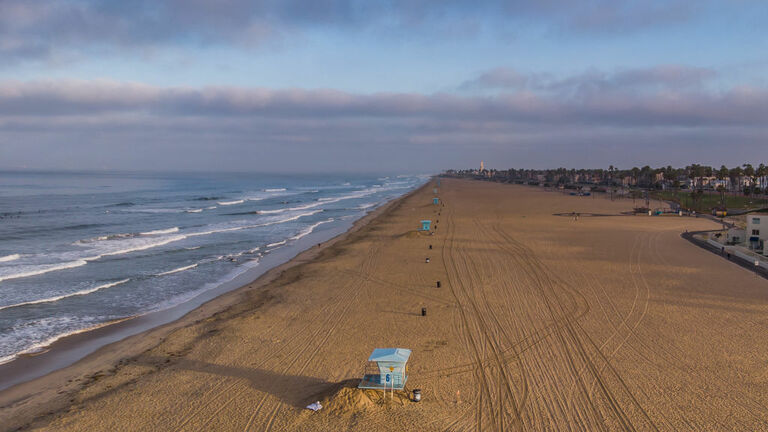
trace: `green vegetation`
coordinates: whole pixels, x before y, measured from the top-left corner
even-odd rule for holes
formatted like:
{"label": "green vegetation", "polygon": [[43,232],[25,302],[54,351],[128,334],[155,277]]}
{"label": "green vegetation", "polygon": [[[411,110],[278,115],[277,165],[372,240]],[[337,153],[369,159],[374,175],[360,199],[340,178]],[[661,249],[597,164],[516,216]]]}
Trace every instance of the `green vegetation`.
{"label": "green vegetation", "polygon": [[768,199],[742,195],[723,194],[715,192],[701,191],[681,191],[677,192],[676,191],[652,191],[651,196],[655,199],[667,200],[679,203],[684,208],[691,209],[696,211],[710,213],[713,209],[722,207],[722,200],[725,199],[725,207],[729,209],[749,209],[764,208],[768,207]]}

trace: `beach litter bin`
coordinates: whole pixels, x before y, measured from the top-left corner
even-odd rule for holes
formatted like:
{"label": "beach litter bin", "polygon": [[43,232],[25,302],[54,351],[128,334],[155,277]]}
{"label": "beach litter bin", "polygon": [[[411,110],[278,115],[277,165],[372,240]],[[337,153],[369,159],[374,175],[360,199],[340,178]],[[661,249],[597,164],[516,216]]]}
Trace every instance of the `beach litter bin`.
{"label": "beach litter bin", "polygon": [[421,389],[414,389],[413,392],[413,402],[420,402],[421,400]]}

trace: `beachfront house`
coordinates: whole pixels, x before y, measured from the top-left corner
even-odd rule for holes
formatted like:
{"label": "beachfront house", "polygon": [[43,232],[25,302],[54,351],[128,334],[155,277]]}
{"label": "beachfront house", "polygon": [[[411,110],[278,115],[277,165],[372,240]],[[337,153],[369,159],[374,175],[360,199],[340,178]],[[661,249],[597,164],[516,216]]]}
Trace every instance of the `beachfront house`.
{"label": "beachfront house", "polygon": [[768,213],[755,213],[746,215],[747,220],[746,239],[748,248],[760,254],[768,255],[768,251],[765,244],[768,242]]}
{"label": "beachfront house", "polygon": [[370,356],[366,365],[363,378],[357,388],[388,390],[402,390],[406,383],[408,377],[407,372],[407,363],[411,354],[411,350],[404,348],[375,348]]}

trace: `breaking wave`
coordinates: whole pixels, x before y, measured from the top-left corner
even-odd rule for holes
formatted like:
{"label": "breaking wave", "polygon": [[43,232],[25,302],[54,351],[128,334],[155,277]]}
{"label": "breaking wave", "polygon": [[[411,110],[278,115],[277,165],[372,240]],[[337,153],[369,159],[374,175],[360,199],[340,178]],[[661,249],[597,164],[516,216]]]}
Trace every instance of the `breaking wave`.
{"label": "breaking wave", "polygon": [[20,258],[20,255],[18,254],[11,254],[9,255],[8,255],[0,257],[0,262],[8,262],[16,260]]}
{"label": "breaking wave", "polygon": [[179,231],[179,227],[172,227],[174,228],[164,229],[155,230],[139,233],[142,235],[154,235],[167,234],[174,233]]}
{"label": "breaking wave", "polygon": [[241,199],[242,200],[226,201],[222,201],[216,202],[220,205],[226,206],[233,205],[241,204],[245,201]]}
{"label": "breaking wave", "polygon": [[67,298],[86,295],[103,289],[110,288],[127,282],[131,279],[127,278],[122,280],[101,285],[72,293],[36,300],[29,301],[5,306],[0,306],[0,310],[35,304],[50,303],[58,301]]}
{"label": "breaking wave", "polygon": [[199,265],[197,264],[194,264],[190,265],[178,268],[168,271],[160,273],[159,273],[155,276],[163,276],[172,274],[195,268]]}

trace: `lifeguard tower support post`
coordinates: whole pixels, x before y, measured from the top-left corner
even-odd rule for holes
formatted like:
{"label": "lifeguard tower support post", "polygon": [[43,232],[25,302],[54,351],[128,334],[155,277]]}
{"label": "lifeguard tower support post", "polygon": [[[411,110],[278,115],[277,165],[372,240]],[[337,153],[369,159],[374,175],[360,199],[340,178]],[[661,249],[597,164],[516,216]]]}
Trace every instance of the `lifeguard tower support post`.
{"label": "lifeguard tower support post", "polygon": [[430,231],[431,227],[431,220],[422,220],[421,223],[421,231]]}
{"label": "lifeguard tower support post", "polygon": [[401,348],[377,348],[374,349],[367,362],[363,378],[357,388],[365,389],[394,390],[403,390],[408,377],[407,372],[407,363],[411,353],[411,349]]}

